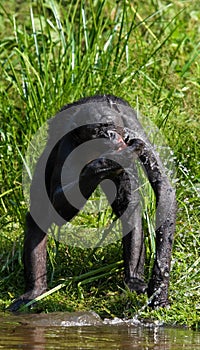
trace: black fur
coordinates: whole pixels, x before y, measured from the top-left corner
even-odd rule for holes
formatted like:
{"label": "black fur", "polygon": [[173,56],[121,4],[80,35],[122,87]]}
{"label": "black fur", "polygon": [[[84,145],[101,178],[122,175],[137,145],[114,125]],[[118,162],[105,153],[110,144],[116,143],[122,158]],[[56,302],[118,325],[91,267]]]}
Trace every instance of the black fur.
{"label": "black fur", "polygon": [[[125,281],[131,291],[141,293],[148,292],[149,297],[153,296],[151,303],[153,307],[168,305],[168,290],[172,244],[175,225],[176,207],[175,192],[170,183],[160,160],[146,136],[137,118],[135,111],[131,109],[127,102],[117,97],[110,95],[104,95],[85,98],[63,107],[58,115],[50,121],[49,132],[49,139],[45,149],[38,161],[34,175],[30,193],[31,203],[30,211],[26,217],[26,228],[24,246],[24,262],[26,289],[24,294],[12,303],[10,307],[10,311],[16,311],[19,307],[45,292],[47,288],[46,273],[46,231],[53,221],[60,225],[70,220],[80,211],[67,200],[66,193],[75,193],[77,184],[73,181],[76,170],[76,162],[72,162],[69,171],[66,176],[66,190],[62,188],[61,179],[61,171],[65,160],[76,147],[86,141],[98,138],[103,138],[103,152],[98,153],[98,149],[89,151],[85,155],[85,165],[80,174],[79,184],[86,201],[101,181],[105,179],[110,179],[116,184],[117,194],[112,206],[114,213],[121,218],[123,230],[123,250]],[[144,269],[145,255],[140,203],[140,197],[138,189],[138,177],[133,155],[137,155],[143,165],[149,180],[155,192],[157,204],[156,254],[151,278],[147,286],[144,280]],[[70,115],[71,107],[74,111],[78,108],[88,108],[89,122],[85,125],[80,126],[77,121],[77,129],[73,127],[61,137],[61,129],[66,125],[76,123]],[[45,175],[45,184],[49,199],[59,216],[54,213],[43,200],[44,190],[41,184],[41,177]],[[103,114],[102,108],[105,104],[112,117],[99,119]],[[105,182],[102,186],[109,200],[111,200],[111,194]],[[91,114],[90,109],[93,102],[97,104],[97,113]],[[42,228],[38,226],[37,222],[43,222]],[[62,114],[68,111],[66,119]],[[125,166],[121,166],[121,160]],[[79,203],[81,207],[85,203]],[[109,159],[112,154],[113,160]],[[58,140],[54,145],[54,140]],[[164,222],[162,219],[164,213]]]}

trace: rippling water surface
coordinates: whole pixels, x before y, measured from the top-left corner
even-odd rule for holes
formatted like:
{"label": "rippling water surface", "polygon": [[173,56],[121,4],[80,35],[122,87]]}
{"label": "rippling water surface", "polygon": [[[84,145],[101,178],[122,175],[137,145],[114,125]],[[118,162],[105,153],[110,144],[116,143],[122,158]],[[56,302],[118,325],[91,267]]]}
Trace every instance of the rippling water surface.
{"label": "rippling water surface", "polygon": [[21,315],[0,314],[0,349],[29,349],[33,350],[54,349],[120,349],[128,350],[132,349],[139,350],[182,350],[195,350],[200,349],[200,333],[190,330],[182,328],[167,328],[158,323],[147,323],[143,324],[136,320],[124,320],[120,319],[108,320],[109,319],[101,320],[97,314],[90,312],[85,313],[81,312],[69,313],[60,313]]}

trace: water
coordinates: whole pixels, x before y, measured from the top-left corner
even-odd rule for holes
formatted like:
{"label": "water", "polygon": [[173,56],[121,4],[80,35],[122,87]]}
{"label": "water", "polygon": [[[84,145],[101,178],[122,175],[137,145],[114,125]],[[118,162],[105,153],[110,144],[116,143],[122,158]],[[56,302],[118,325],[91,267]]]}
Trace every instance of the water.
{"label": "water", "polygon": [[182,328],[172,328],[163,327],[159,322],[142,324],[137,320],[131,320],[127,321],[118,319],[102,321],[98,315],[90,312],[84,313],[83,312],[69,313],[58,313],[30,315],[20,315],[0,314],[0,349],[29,349],[34,350],[55,349],[111,349],[128,350],[132,349],[137,350],[182,350],[195,350],[200,349],[200,333],[190,330]]}

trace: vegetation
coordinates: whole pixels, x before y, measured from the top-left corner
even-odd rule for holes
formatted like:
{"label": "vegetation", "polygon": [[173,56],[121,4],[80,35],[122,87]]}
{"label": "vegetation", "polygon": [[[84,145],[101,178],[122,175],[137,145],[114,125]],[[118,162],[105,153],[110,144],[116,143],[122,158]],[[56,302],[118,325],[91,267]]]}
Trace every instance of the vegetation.
{"label": "vegetation", "polygon": [[[139,297],[127,291],[123,283],[123,271],[121,259],[121,241],[115,242],[108,246],[86,249],[59,243],[50,236],[48,247],[48,266],[49,288],[57,287],[58,291],[39,301],[34,309],[47,311],[92,309],[104,317],[122,316],[158,319],[169,324],[183,324],[195,328],[199,328],[200,310],[199,297],[200,279],[199,193],[200,189],[199,168],[199,144],[200,122],[199,114],[200,68],[199,58],[200,40],[199,24],[200,18],[199,1],[177,0],[171,2],[163,0],[131,1],[97,0],[82,0],[64,1],[45,0],[28,2],[23,0],[13,1],[1,0],[0,11],[0,92],[1,182],[0,257],[1,261],[0,304],[1,311],[8,306],[12,299],[23,292],[23,273],[22,256],[24,215],[27,209],[22,190],[22,170],[28,145],[32,137],[44,121],[56,114],[62,105],[73,101],[81,97],[99,93],[110,93],[124,98],[160,129],[160,133],[173,151],[175,159],[178,208],[177,226],[174,243],[170,289],[171,308],[152,311],[147,305],[147,296]],[[87,225],[96,225],[108,215],[112,215],[109,208],[97,217],[91,217],[81,214],[78,220]],[[147,264],[147,277],[149,272],[153,250],[149,243],[153,235],[150,224],[146,226]],[[151,219],[152,203],[148,202],[144,215],[149,223]]]}

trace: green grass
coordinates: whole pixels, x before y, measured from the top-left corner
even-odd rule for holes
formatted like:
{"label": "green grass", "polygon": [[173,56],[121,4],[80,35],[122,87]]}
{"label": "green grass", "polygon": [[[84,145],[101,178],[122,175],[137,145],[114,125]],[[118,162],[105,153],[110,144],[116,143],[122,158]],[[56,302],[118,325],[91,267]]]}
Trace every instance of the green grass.
{"label": "green grass", "polygon": [[[99,93],[111,93],[124,98],[157,126],[174,153],[177,173],[177,197],[179,206],[173,254],[170,290],[171,308],[166,310],[153,311],[144,307],[147,301],[145,296],[138,297],[126,291],[123,282],[123,271],[121,261],[121,242],[114,243],[107,247],[85,250],[60,244],[50,238],[48,248],[48,272],[50,289],[65,282],[65,286],[39,302],[37,308],[48,311],[61,310],[93,309],[103,316],[133,316],[139,313],[139,317],[160,319],[169,324],[185,324],[195,328],[199,327],[200,306],[199,302],[200,278],[199,193],[200,189],[199,168],[199,143],[200,121],[199,115],[200,67],[199,61],[200,41],[199,25],[200,13],[198,1],[175,1],[171,2],[154,0],[142,1],[62,1],[9,2],[2,0],[0,10],[0,86],[1,190],[0,249],[1,269],[0,292],[0,308],[4,309],[14,297],[23,292],[23,276],[22,255],[24,214],[27,210],[22,191],[22,175],[23,159],[32,136],[44,121],[56,114],[60,107],[81,97]],[[153,248],[148,246],[152,236],[151,227],[151,219],[152,205],[149,200],[145,214],[149,223],[146,227],[146,240],[149,264]],[[104,213],[98,218],[80,216],[77,220],[88,225],[98,225],[98,221],[106,220]],[[108,270],[101,270],[106,262],[109,266]],[[108,209],[108,218],[111,213]]]}

